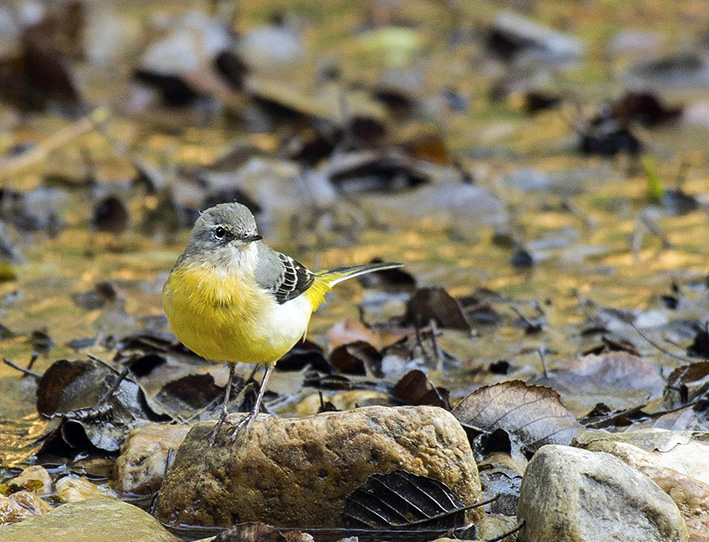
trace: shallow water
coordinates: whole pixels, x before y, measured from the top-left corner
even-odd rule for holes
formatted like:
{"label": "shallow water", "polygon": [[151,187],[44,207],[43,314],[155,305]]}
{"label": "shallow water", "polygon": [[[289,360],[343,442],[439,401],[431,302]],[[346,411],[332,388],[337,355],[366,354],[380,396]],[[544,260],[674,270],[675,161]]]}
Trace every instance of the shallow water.
{"label": "shallow water", "polygon": [[[461,361],[445,371],[430,370],[431,381],[449,388],[456,400],[481,383],[494,381],[481,372],[494,361],[507,360],[514,369],[502,378],[529,378],[542,374],[541,348],[551,371],[599,340],[580,333],[589,313],[600,307],[656,312],[671,321],[679,315],[664,306],[660,297],[670,293],[674,281],[685,295],[680,317],[703,321],[707,318],[706,283],[709,230],[706,211],[701,208],[681,216],[669,216],[661,210],[649,213],[671,244],[665,248],[659,237],[648,233],[640,241],[641,216],[648,207],[646,175],[639,165],[626,157],[608,159],[580,157],[573,152],[574,134],[569,128],[568,111],[544,113],[531,118],[513,108],[489,102],[484,95],[489,81],[479,72],[469,73],[470,53],[464,46],[450,53],[438,42],[428,53],[422,96],[438,94],[438,80],[452,81],[462,93],[471,96],[471,109],[465,114],[444,113],[434,119],[451,150],[479,184],[504,200],[511,218],[505,228],[513,238],[527,246],[537,263],[523,270],[509,264],[515,249],[496,242],[494,226],[477,226],[466,213],[451,216],[450,209],[438,208],[428,217],[411,217],[411,195],[354,196],[361,208],[378,216],[388,228],[363,230],[353,245],[344,236],[305,242],[303,232],[293,232],[278,223],[266,235],[269,243],[314,268],[365,262],[374,257],[402,262],[421,286],[441,286],[454,296],[467,296],[484,287],[503,297],[494,305],[505,323],[497,328],[478,328],[473,336],[444,330],[438,344]],[[32,365],[40,373],[57,359],[95,355],[109,359],[112,353],[100,347],[75,350],[66,345],[74,340],[127,333],[162,314],[160,294],[163,281],[184,246],[188,233],[141,232],[141,218],[160,201],[129,186],[135,170],[102,135],[92,133],[53,154],[47,163],[5,181],[5,187],[23,192],[34,190],[48,174],[79,185],[86,172],[81,160],[82,150],[89,149],[99,187],[60,185],[60,196],[48,196],[66,224],[54,238],[45,232],[12,232],[23,259],[13,267],[18,279],[0,283],[0,323],[18,336],[0,341],[2,355],[24,366],[37,348],[27,340],[34,330],[44,330],[55,344]],[[254,133],[219,118],[211,123],[193,111],[156,111],[132,117],[115,114],[104,130],[143,159],[168,171],[207,165],[221,154],[227,143],[240,136],[263,144],[272,134]],[[681,190],[704,201],[709,190],[709,151],[705,145],[708,129],[672,126],[640,132],[667,188],[672,188],[683,163],[687,165]],[[18,450],[38,436],[47,423],[34,416],[32,378],[19,379],[16,370],[0,364],[0,454],[5,465],[13,463]],[[315,52],[338,57],[348,77],[366,82],[372,75],[360,70],[361,53],[334,46],[356,19],[356,13],[344,3],[335,3],[328,13],[298,3],[294,11],[313,16],[320,26],[305,33]],[[325,346],[327,329],[347,316],[358,318],[357,304],[368,295],[354,282],[339,286],[312,320],[309,337]],[[132,220],[127,232],[117,236],[89,230],[90,212],[101,191],[115,192],[127,201]],[[562,82],[581,102],[592,104],[617,93],[618,87],[603,78],[599,57],[590,54],[586,67]],[[53,115],[32,114],[0,139],[0,154],[19,142],[41,140],[67,124]],[[71,296],[106,280],[114,283],[120,300],[105,309],[87,310],[76,305]],[[550,185],[543,190],[521,191],[504,182],[506,174],[528,167],[549,175]],[[621,331],[663,372],[679,364],[629,327]],[[84,68],[80,73],[91,97],[109,99],[120,91],[106,75]],[[547,318],[543,333],[529,335],[518,325],[514,308],[531,318],[537,315],[537,305]],[[602,13],[578,21],[578,34],[589,39],[612,28],[599,29]],[[707,98],[700,91],[667,92],[668,99],[681,102]],[[244,2],[249,24],[263,19],[263,13]],[[274,385],[284,390],[294,385],[276,376]],[[673,339],[677,336],[655,330],[654,339]],[[164,9],[162,1],[143,8],[149,11]],[[220,376],[226,377],[222,367],[204,365]],[[128,20],[137,15],[118,5]],[[666,348],[682,353],[680,348],[664,342]],[[565,2],[567,12],[576,2]]]}

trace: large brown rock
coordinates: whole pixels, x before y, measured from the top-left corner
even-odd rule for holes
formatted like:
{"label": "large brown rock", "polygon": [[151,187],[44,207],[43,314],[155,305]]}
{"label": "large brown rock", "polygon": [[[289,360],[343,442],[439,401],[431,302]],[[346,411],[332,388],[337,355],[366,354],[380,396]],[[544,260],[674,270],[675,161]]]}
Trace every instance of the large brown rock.
{"label": "large brown rock", "polygon": [[556,445],[547,445],[539,449],[528,465],[521,485],[518,512],[518,518],[526,520],[520,535],[520,542],[556,541],[561,542],[684,542],[688,540],[687,527],[675,503],[648,477],[609,454]]}
{"label": "large brown rock", "polygon": [[[163,523],[226,526],[237,522],[263,521],[276,526],[329,527],[342,525],[341,513],[346,496],[366,481],[369,475],[401,469],[443,481],[466,505],[479,501],[480,485],[477,470],[465,432],[455,418],[447,411],[434,407],[383,407],[373,406],[342,412],[331,412],[300,419],[259,416],[247,433],[243,430],[232,444],[226,437],[231,428],[225,425],[215,445],[210,447],[207,439],[214,422],[200,423],[193,427],[180,448],[162,486],[156,505],[157,516]],[[469,519],[475,520],[482,515],[481,509],[474,509]]]}

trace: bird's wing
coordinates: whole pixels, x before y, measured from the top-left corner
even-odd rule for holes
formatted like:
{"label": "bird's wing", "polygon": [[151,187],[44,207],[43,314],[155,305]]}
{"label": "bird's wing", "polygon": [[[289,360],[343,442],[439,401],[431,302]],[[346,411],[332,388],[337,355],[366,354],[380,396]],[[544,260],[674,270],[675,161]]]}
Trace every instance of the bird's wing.
{"label": "bird's wing", "polygon": [[255,271],[256,282],[263,288],[272,293],[278,303],[282,304],[297,297],[307,290],[314,283],[315,275],[301,264],[290,257],[272,249],[265,244],[258,242],[258,264]]}
{"label": "bird's wing", "polygon": [[285,254],[278,254],[283,266],[283,272],[279,281],[273,284],[271,289],[279,304],[282,304],[289,300],[297,297],[310,287],[314,280],[314,274],[301,264]]}

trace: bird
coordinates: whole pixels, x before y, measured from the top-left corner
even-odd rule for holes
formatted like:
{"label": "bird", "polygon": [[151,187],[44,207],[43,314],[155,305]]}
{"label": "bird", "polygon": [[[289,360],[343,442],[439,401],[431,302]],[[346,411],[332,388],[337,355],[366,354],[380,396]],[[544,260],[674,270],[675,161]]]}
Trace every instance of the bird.
{"label": "bird", "polygon": [[341,267],[313,272],[292,258],[269,247],[259,233],[254,216],[246,206],[235,202],[219,204],[200,213],[195,223],[183,253],[177,260],[163,285],[162,304],[171,330],[186,347],[209,361],[228,363],[229,374],[220,417],[210,436],[210,444],[214,443],[223,423],[228,420],[228,406],[236,362],[265,365],[265,372],[253,410],[236,423],[230,438],[234,439],[243,426],[247,431],[259,412],[268,380],[278,360],[296,344],[305,338],[312,313],[324,302],[326,293],[342,281],[370,272],[400,267],[400,263],[378,263]]}

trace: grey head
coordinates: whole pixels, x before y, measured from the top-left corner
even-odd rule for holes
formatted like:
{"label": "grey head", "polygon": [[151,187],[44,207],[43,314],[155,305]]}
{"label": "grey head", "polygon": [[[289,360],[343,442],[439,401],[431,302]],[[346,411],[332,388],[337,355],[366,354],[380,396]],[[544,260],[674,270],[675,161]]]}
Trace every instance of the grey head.
{"label": "grey head", "polygon": [[248,208],[238,203],[223,203],[203,211],[195,223],[183,255],[177,263],[188,257],[194,263],[201,263],[205,261],[216,262],[220,260],[228,261],[235,252],[246,248],[255,241],[262,239],[258,232],[254,217]]}

